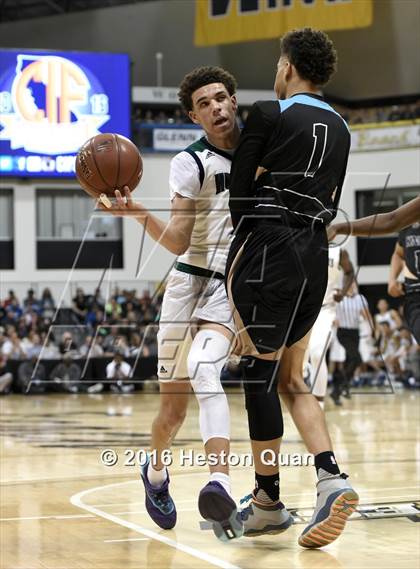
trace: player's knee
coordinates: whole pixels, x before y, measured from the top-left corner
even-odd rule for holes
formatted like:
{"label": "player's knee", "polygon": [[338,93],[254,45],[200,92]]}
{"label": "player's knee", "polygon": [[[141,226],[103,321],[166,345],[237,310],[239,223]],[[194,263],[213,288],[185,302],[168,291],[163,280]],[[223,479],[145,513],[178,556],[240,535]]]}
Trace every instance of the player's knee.
{"label": "player's knee", "polygon": [[294,371],[286,374],[280,374],[279,393],[283,395],[290,396],[294,396],[305,393],[305,394],[310,392],[304,381],[302,373],[298,371]]}
{"label": "player's knee", "polygon": [[187,362],[188,372],[192,387],[196,395],[199,400],[223,392],[220,380],[221,371],[229,353],[230,345],[230,341],[224,336],[215,330],[207,329],[203,329],[198,332],[195,338],[188,355]]}
{"label": "player's knee", "polygon": [[270,440],[282,437],[284,429],[282,413],[280,403],[277,392],[277,378],[278,362],[274,362],[263,360],[256,358],[243,358],[241,361],[241,367],[243,371],[243,385],[244,387],[249,429],[251,439],[257,441],[263,441]]}
{"label": "player's knee", "polygon": [[218,359],[216,353],[211,356],[205,353],[207,350],[191,349],[188,359],[188,369],[190,377],[190,381],[199,405],[200,411],[200,431],[204,443],[213,438],[230,438],[230,418],[228,402],[220,380],[220,373],[225,359],[215,361],[206,361],[206,359]]}

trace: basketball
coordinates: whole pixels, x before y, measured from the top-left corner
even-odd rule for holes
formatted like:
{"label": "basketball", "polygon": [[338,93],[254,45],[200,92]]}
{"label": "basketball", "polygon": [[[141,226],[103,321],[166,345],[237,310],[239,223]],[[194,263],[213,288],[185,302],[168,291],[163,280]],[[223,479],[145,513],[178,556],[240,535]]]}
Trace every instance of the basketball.
{"label": "basketball", "polygon": [[76,158],[76,176],[83,189],[90,195],[96,199],[103,193],[113,197],[115,189],[122,190],[123,186],[128,186],[132,192],[140,181],[143,169],[143,162],[138,148],[127,138],[121,135],[112,133],[103,133],[95,136],[86,141],[79,151]]}

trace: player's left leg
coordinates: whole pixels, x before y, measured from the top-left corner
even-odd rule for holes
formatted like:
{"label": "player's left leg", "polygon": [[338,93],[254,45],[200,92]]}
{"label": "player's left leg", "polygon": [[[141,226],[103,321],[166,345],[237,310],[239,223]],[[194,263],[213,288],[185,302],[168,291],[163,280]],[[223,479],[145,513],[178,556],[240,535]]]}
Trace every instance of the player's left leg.
{"label": "player's left leg", "polygon": [[243,534],[243,527],[234,501],[231,496],[228,456],[230,451],[230,413],[227,398],[220,381],[220,375],[223,367],[229,355],[233,336],[230,330],[218,324],[209,322],[201,322],[198,331],[195,336],[188,357],[188,368],[190,380],[199,405],[199,418],[200,430],[209,464],[210,474],[210,481],[200,492],[198,505],[200,513],[205,519],[211,522],[216,536],[223,541],[239,537]]}
{"label": "player's left leg", "polygon": [[244,535],[250,537],[266,534],[278,534],[288,529],[294,521],[280,499],[279,457],[281,441],[283,434],[283,423],[281,407],[277,392],[277,371],[281,352],[267,355],[270,359],[249,356],[242,358],[241,363],[250,437],[255,469],[255,488],[251,494],[241,501],[249,503],[242,511],[242,518],[244,525]]}
{"label": "player's left leg", "polygon": [[304,547],[317,548],[328,544],[335,540],[342,532],[348,517],[355,511],[358,503],[358,496],[347,481],[347,475],[341,474],[332,449],[332,445],[325,420],[324,414],[304,383],[302,376],[302,365],[307,339],[304,338],[289,348],[285,348],[283,353],[279,372],[281,397],[287,406],[295,424],[303,439],[309,452],[315,455],[315,465],[318,479],[317,490],[317,501],[314,513],[311,521],[299,538],[299,544]]}
{"label": "player's left leg", "polygon": [[209,464],[210,474],[210,482],[201,490],[199,498],[199,509],[202,516],[211,522],[215,535],[223,542],[243,535],[243,526],[235,503],[231,496],[228,457],[230,450],[230,415],[227,397],[222,387],[220,378],[222,369],[230,353],[235,330],[231,311],[223,281],[210,278],[203,288],[203,292],[193,316],[194,327],[193,332],[194,339],[188,357],[188,371],[191,383],[199,405],[199,414],[200,430]]}

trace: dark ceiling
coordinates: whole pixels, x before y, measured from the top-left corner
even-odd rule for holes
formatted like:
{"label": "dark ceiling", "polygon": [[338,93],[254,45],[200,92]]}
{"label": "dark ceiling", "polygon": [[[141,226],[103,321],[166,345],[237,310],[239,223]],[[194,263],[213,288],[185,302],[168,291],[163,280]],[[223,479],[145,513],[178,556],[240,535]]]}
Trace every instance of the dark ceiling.
{"label": "dark ceiling", "polygon": [[64,13],[103,8],[127,4],[134,4],[140,2],[153,1],[155,0],[0,0],[0,22],[23,20],[33,18],[42,17]]}

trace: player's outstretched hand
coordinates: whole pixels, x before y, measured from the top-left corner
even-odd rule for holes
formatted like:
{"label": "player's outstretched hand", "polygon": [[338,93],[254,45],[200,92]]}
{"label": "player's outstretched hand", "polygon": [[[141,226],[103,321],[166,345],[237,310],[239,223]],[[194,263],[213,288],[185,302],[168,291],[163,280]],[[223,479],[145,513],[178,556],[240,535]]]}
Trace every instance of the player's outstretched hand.
{"label": "player's outstretched hand", "polygon": [[329,225],[331,226],[327,227],[327,234],[328,242],[332,242],[335,238],[337,234],[337,230],[335,225]]}
{"label": "player's outstretched hand", "polygon": [[103,210],[117,216],[124,216],[141,217],[147,215],[147,210],[138,200],[134,201],[128,186],[124,186],[122,192],[115,190],[114,194],[115,198],[110,198],[105,194],[101,194],[98,200],[98,206]]}
{"label": "player's outstretched hand", "polygon": [[391,280],[388,285],[388,294],[393,297],[400,297],[404,295],[404,293],[403,286],[401,282],[395,280]]}

